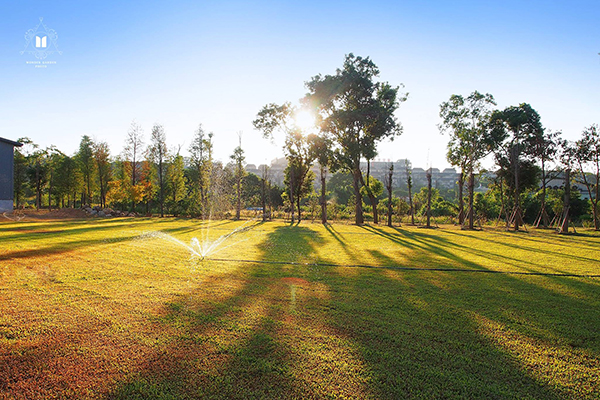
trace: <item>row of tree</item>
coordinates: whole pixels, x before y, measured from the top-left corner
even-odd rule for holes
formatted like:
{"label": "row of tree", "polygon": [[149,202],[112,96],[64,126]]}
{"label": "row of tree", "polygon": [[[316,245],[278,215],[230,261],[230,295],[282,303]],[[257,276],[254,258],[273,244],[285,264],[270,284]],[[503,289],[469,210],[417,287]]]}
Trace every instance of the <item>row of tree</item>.
{"label": "row of tree", "polygon": [[[313,162],[318,161],[321,173],[321,189],[322,221],[326,222],[325,174],[327,170],[347,172],[353,179],[356,225],[364,224],[363,197],[367,197],[373,206],[373,221],[378,224],[378,200],[370,178],[370,162],[377,154],[377,145],[384,139],[393,139],[402,133],[402,128],[394,115],[400,103],[406,101],[408,95],[386,82],[374,81],[379,74],[377,66],[369,59],[348,54],[342,68],[332,75],[317,75],[304,84],[309,91],[300,102],[300,106],[268,104],[261,109],[253,125],[270,139],[277,130],[285,135],[284,151],[288,162],[286,173],[290,199],[295,199],[300,212],[300,199],[309,189],[303,187]],[[600,144],[598,126],[592,125],[584,131],[580,140],[571,142],[561,139],[560,133],[547,130],[542,126],[539,114],[527,103],[494,111],[495,101],[492,95],[475,92],[468,96],[454,95],[440,106],[440,131],[450,135],[447,158],[449,162],[460,169],[458,183],[459,223],[471,229],[475,228],[474,191],[475,176],[481,169],[481,161],[489,155],[494,155],[501,191],[502,210],[507,224],[517,230],[524,224],[521,202],[523,182],[536,178],[535,164],[539,162],[541,170],[542,204],[537,226],[548,227],[550,221],[545,205],[546,185],[554,176],[548,173],[549,164],[554,163],[554,171],[564,171],[566,189],[571,187],[571,170],[577,168],[590,197],[595,228],[600,229],[598,204]],[[308,109],[316,115],[316,134],[302,128],[295,119],[301,109]],[[393,164],[384,180],[388,192],[390,208],[392,201]],[[570,203],[566,200],[562,218],[564,227],[568,227]],[[468,204],[465,211],[463,192],[465,182],[468,190]],[[361,160],[367,160],[367,173],[360,168]],[[292,220],[294,220],[294,205],[292,201]],[[585,173],[592,168],[596,174]],[[388,222],[392,213],[388,209]]]}
{"label": "row of tree", "polygon": [[[213,213],[229,212],[233,203],[239,219],[243,197],[256,202],[255,180],[246,176],[244,169],[244,153],[240,143],[231,156],[231,162],[226,165],[213,160],[212,133],[206,133],[200,124],[194,135],[189,150],[190,157],[186,160],[180,153],[180,149],[168,150],[164,128],[158,124],[154,125],[151,131],[149,144],[145,145],[142,127],[134,121],[129,129],[122,153],[112,158],[107,143],[83,135],[77,153],[69,157],[53,146],[43,149],[26,137],[18,140],[25,145],[15,150],[14,188],[16,208],[23,207],[27,198],[34,197],[36,209],[45,204],[50,208],[69,207],[98,204],[102,207],[112,206],[125,210],[149,213],[157,210],[162,217],[166,212],[173,215],[185,215],[197,217],[206,217]],[[263,184],[265,190],[260,195],[269,204],[281,204],[281,193]]]}
{"label": "row of tree", "polygon": [[[319,172],[321,220],[327,222],[327,173],[339,172],[351,177],[352,183],[355,224],[364,224],[364,206],[369,205],[375,223],[379,222],[380,202],[384,187],[387,192],[386,210],[389,225],[393,214],[394,171],[392,163],[383,182],[371,177],[370,166],[377,153],[377,145],[385,139],[393,139],[402,133],[402,128],[394,113],[409,95],[385,82],[377,82],[379,70],[372,60],[348,54],[341,69],[330,75],[317,75],[305,84],[308,92],[296,107],[290,103],[265,105],[252,123],[268,139],[279,133],[284,135],[284,151],[287,161],[283,191],[271,184],[267,168],[260,177],[246,175],[241,135],[227,165],[213,159],[213,134],[199,126],[192,139],[187,160],[180,153],[181,147],[172,150],[167,147],[164,128],[159,123],[152,127],[148,144],[144,143],[143,128],[133,121],[127,134],[123,152],[112,157],[107,143],[83,136],[77,153],[69,157],[53,147],[41,149],[27,138],[19,139],[26,145],[15,153],[15,201],[20,207],[28,193],[33,195],[38,209],[42,204],[42,193],[47,194],[49,208],[97,203],[140,212],[206,217],[212,214],[223,214],[235,209],[235,218],[240,218],[241,209],[258,201],[266,219],[271,206],[286,203],[293,221],[301,219],[303,200],[313,192],[314,175],[310,168],[317,162]],[[501,206],[507,225],[517,230],[524,223],[522,203],[523,188],[535,183],[541,170],[541,207],[535,224],[546,228],[550,223],[546,205],[546,185],[558,170],[562,171],[568,192],[572,176],[577,176],[587,189],[596,229],[600,229],[598,202],[600,170],[599,126],[593,125],[586,129],[579,140],[570,143],[560,138],[560,133],[544,129],[537,112],[526,103],[496,111],[493,95],[475,92],[466,97],[454,95],[440,106],[440,131],[449,135],[447,160],[459,169],[457,201],[459,224],[472,229],[476,218],[475,180],[485,158],[492,155],[497,166],[495,186],[499,189]],[[414,217],[412,182],[409,164],[406,169],[409,211]],[[297,117],[307,111],[315,115],[314,126],[302,126]],[[431,173],[429,176],[427,216],[431,213]],[[569,201],[565,201],[562,220],[568,224]],[[361,160],[366,160],[366,171],[361,170]],[[462,194],[466,185],[467,197]]]}

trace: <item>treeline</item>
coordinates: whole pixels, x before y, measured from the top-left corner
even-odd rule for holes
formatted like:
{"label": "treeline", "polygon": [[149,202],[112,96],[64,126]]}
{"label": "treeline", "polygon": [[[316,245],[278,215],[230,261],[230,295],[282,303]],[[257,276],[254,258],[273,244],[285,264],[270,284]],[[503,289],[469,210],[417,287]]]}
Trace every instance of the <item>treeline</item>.
{"label": "treeline", "polygon": [[112,156],[107,142],[95,141],[84,135],[75,154],[68,156],[53,146],[43,149],[26,137],[18,140],[25,146],[15,149],[14,174],[15,204],[18,209],[33,204],[37,209],[48,208],[80,207],[96,205],[149,215],[153,213],[204,218],[209,217],[228,217],[233,211],[238,219],[242,208],[262,206],[279,207],[283,204],[282,189],[254,175],[247,175],[244,170],[244,153],[240,145],[234,151],[228,164],[213,159],[213,134],[205,132],[200,124],[194,135],[189,150],[189,158],[184,159],[179,148],[168,150],[164,128],[158,124],[153,126],[150,134],[149,143],[145,143],[143,128],[134,121],[127,134],[123,150],[120,154]]}
{"label": "treeline", "polygon": [[[598,125],[592,125],[584,130],[580,140],[569,142],[561,138],[561,133],[545,129],[536,110],[526,103],[497,110],[493,96],[475,91],[467,97],[452,95],[449,100],[440,105],[440,131],[449,135],[447,160],[459,169],[458,190],[456,199],[458,224],[473,230],[476,221],[481,215],[481,201],[479,215],[475,201],[475,177],[482,170],[481,161],[491,155],[495,161],[496,189],[500,206],[498,213],[505,221],[507,226],[518,230],[526,221],[523,204],[526,191],[541,182],[540,209],[535,222],[538,227],[548,227],[551,223],[547,200],[547,185],[557,170],[562,172],[564,192],[559,221],[563,231],[567,230],[573,215],[571,193],[572,179],[578,179],[586,187],[595,228],[600,229],[599,213],[600,145]],[[292,222],[294,218],[294,202],[300,216],[300,199],[309,191],[310,167],[316,161],[320,167],[322,222],[327,220],[325,174],[328,169],[344,172],[352,177],[355,224],[364,224],[364,198],[372,207],[373,222],[378,223],[380,193],[383,185],[388,193],[386,209],[388,225],[392,224],[393,205],[393,164],[383,182],[377,183],[370,175],[370,164],[377,154],[377,145],[385,139],[393,139],[402,133],[402,128],[394,114],[400,103],[407,100],[408,94],[400,93],[400,86],[395,87],[386,82],[376,82],[379,70],[372,60],[348,54],[343,66],[332,75],[318,75],[305,83],[308,92],[297,107],[290,103],[265,105],[257,115],[253,125],[269,139],[277,130],[285,135],[284,151],[288,162],[286,178],[290,200]],[[315,114],[316,133],[309,133],[299,122],[298,117],[304,108]],[[431,169],[427,175],[428,180],[426,214],[428,227],[432,212]],[[410,174],[407,170],[409,212],[414,220],[415,207],[411,189]],[[360,169],[361,160],[367,160],[366,172]]]}
{"label": "treeline", "polygon": [[[459,170],[456,191],[440,194],[432,185],[431,169],[427,172],[428,186],[414,194],[410,164],[405,169],[406,183],[403,188],[393,187],[395,172],[392,164],[383,180],[374,179],[370,170],[371,161],[377,157],[377,145],[385,139],[393,139],[403,133],[395,111],[409,96],[400,87],[377,81],[379,70],[372,60],[348,54],[341,68],[331,75],[317,75],[304,84],[309,92],[298,103],[267,104],[259,111],[252,125],[268,139],[279,133],[285,136],[283,151],[287,160],[283,190],[271,183],[268,167],[258,176],[244,172],[244,152],[240,141],[226,164],[213,159],[213,134],[199,126],[188,149],[189,157],[185,161],[179,149],[167,149],[165,131],[161,125],[153,126],[147,144],[141,127],[134,121],[129,129],[122,153],[112,156],[106,143],[83,136],[77,153],[69,157],[53,147],[42,150],[26,138],[19,140],[26,145],[15,154],[15,202],[19,208],[28,196],[34,198],[36,207],[42,207],[45,195],[48,208],[97,204],[149,214],[201,217],[218,216],[240,217],[241,210],[248,207],[261,210],[263,219],[269,219],[274,209],[290,215],[292,222],[301,220],[303,211],[327,223],[329,217],[353,217],[356,224],[363,224],[366,216],[377,224],[381,214],[386,215],[389,226],[402,215],[408,215],[412,224],[417,216],[425,216],[429,226],[431,217],[448,215],[465,228],[474,229],[476,221],[496,219],[517,230],[526,222],[543,228],[558,223],[565,232],[573,218],[584,219],[588,212],[596,229],[600,230],[599,188],[600,172],[600,129],[596,124],[584,129],[579,141],[570,142],[561,138],[561,132],[545,129],[536,110],[526,103],[497,110],[493,96],[475,91],[468,96],[454,95],[440,105],[440,131],[449,136],[447,160]],[[486,193],[477,193],[474,186],[478,176],[490,176],[494,176]],[[548,182],[559,177],[563,180],[561,191],[548,188]],[[589,200],[581,200],[580,193],[572,189],[574,181],[583,186]],[[482,161],[491,157],[496,163],[492,171],[484,171]],[[312,124],[303,123],[302,114],[311,113],[315,118]],[[348,197],[342,199],[337,184],[343,183]],[[318,165],[318,178],[310,169]],[[366,170],[360,168],[364,159]]]}

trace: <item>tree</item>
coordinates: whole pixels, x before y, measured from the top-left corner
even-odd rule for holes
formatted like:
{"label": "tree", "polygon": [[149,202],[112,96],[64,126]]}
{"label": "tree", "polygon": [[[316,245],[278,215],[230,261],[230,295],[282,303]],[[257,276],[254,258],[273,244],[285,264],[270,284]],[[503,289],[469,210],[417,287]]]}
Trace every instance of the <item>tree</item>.
{"label": "tree", "polygon": [[142,155],[143,143],[143,128],[134,120],[131,124],[126,137],[126,141],[124,149],[124,160],[130,164],[131,188],[131,197],[132,211],[135,211],[136,198],[138,198],[140,190],[136,186],[139,181],[141,166],[140,160]]}
{"label": "tree", "polygon": [[388,169],[388,174],[385,176],[384,181],[385,186],[388,193],[388,199],[387,208],[388,206],[387,215],[387,225],[392,228],[392,210],[393,206],[392,202],[393,176],[393,172],[394,168],[393,163],[390,163]]}
{"label": "tree", "polygon": [[172,213],[174,208],[185,197],[187,188],[186,187],[185,172],[184,159],[180,154],[180,150],[179,150],[171,156],[167,171],[167,186],[169,191],[170,199],[172,203],[171,211]]}
{"label": "tree", "polygon": [[244,151],[241,146],[242,138],[242,134],[240,131],[238,134],[238,146],[234,149],[234,153],[229,157],[234,163],[234,179],[236,187],[236,214],[235,219],[238,220],[240,219],[241,205],[241,185],[245,172],[243,164],[245,160]]}
{"label": "tree", "polygon": [[148,159],[153,164],[156,174],[158,186],[160,211],[161,217],[164,217],[165,187],[168,153],[166,142],[166,137],[163,126],[159,124],[155,124],[152,129],[151,133],[150,144],[148,148]]}
{"label": "tree", "polygon": [[93,152],[96,165],[98,181],[100,192],[100,204],[102,207],[106,207],[106,195],[108,190],[108,186],[111,179],[112,173],[110,154],[110,150],[108,144],[105,142],[96,142],[93,146]]}
{"label": "tree", "polygon": [[578,150],[576,146],[565,140],[559,140],[559,157],[563,172],[564,180],[564,191],[562,212],[558,224],[558,232],[562,234],[567,234],[569,231],[569,226],[571,215],[570,209],[571,203],[571,172],[576,161]]}
{"label": "tree", "polygon": [[206,133],[200,123],[190,146],[190,161],[194,171],[193,178],[194,199],[196,207],[199,206],[199,210],[197,209],[192,212],[195,214],[199,214],[204,217],[209,215],[208,199],[211,181],[210,181],[212,170],[212,140],[213,132]]}
{"label": "tree", "polygon": [[37,211],[42,207],[42,193],[47,181],[47,151],[40,149],[37,145],[33,144],[33,149],[28,158],[28,180],[31,184],[35,194],[35,201]]}
{"label": "tree", "polygon": [[77,165],[77,161],[73,157],[66,156],[62,157],[57,169],[56,188],[57,195],[61,198],[63,209],[65,206],[65,196],[67,200],[66,205],[69,207],[74,207],[74,205],[80,185],[81,175]]}
{"label": "tree", "polygon": [[406,176],[408,192],[409,209],[411,220],[411,225],[415,225],[414,218],[414,208],[412,194],[413,181],[412,180],[412,166],[410,162],[411,161],[406,160],[405,166],[406,172]]}
{"label": "tree", "polygon": [[379,142],[387,138],[392,139],[401,133],[401,127],[394,115],[400,103],[406,100],[406,95],[398,95],[399,87],[393,87],[386,82],[374,82],[374,78],[379,75],[379,68],[369,59],[348,54],[345,59],[343,68],[337,70],[335,75],[317,75],[305,84],[309,91],[304,101],[319,114],[319,124],[321,130],[330,134],[335,144],[334,155],[338,168],[352,174],[355,198],[355,223],[361,226],[364,222],[360,189],[365,184],[360,167],[361,158],[372,159],[376,152],[376,147]]}
{"label": "tree", "polygon": [[308,139],[313,155],[312,157],[319,163],[319,168],[321,191],[320,200],[319,200],[321,207],[321,222],[326,225],[327,221],[327,210],[326,187],[326,182],[328,169],[332,161],[331,142],[330,138],[325,135],[314,135],[309,135]]}
{"label": "tree", "polygon": [[463,226],[464,214],[463,196],[462,194],[465,176],[468,175],[469,201],[468,213],[469,229],[474,229],[474,175],[479,165],[479,161],[489,153],[494,145],[494,139],[489,128],[489,124],[492,106],[496,105],[494,98],[491,94],[482,94],[476,91],[465,98],[460,95],[452,95],[449,100],[440,105],[440,116],[443,122],[437,126],[442,133],[447,132],[451,135],[448,145],[447,160],[454,166],[460,167],[460,172],[458,184],[459,194],[459,223]]}
{"label": "tree", "polygon": [[521,175],[519,170],[522,163],[522,157],[531,157],[532,154],[531,147],[527,145],[531,142],[533,137],[543,132],[539,114],[528,104],[523,103],[518,106],[510,106],[501,111],[496,111],[491,115],[492,134],[496,143],[504,143],[495,148],[502,150],[496,152],[496,157],[499,164],[510,166],[514,180],[513,193],[514,205],[511,217],[511,221],[514,226],[515,231],[519,231],[519,226],[523,224],[523,216],[520,198],[521,188],[519,179]]}
{"label": "tree", "polygon": [[[600,127],[594,124],[584,130],[580,139],[575,142],[575,148],[574,155],[579,171],[579,179],[586,187],[590,199],[595,230],[600,230],[600,211],[599,207],[600,193]],[[591,173],[585,170],[591,170]]]}
{"label": "tree", "polygon": [[13,168],[14,184],[14,199],[16,208],[21,208],[23,204],[28,182],[28,162],[29,150],[33,148],[34,144],[29,138],[25,137],[18,139],[18,142],[23,144],[23,147],[15,147],[14,152],[14,164]]}
{"label": "tree", "polygon": [[285,136],[284,151],[288,164],[285,171],[286,177],[286,184],[289,190],[289,197],[291,205],[291,215],[292,223],[295,222],[295,209],[294,202],[297,202],[298,212],[298,222],[301,218],[300,201],[306,193],[305,189],[305,181],[311,165],[314,160],[315,154],[311,150],[308,140],[303,134],[303,129],[299,127],[295,117],[299,110],[288,102],[278,105],[273,103],[265,105],[259,112],[253,124],[256,129],[262,132],[264,137],[272,139],[275,132],[282,132]]}
{"label": "tree", "polygon": [[535,159],[539,160],[541,165],[541,182],[542,186],[541,199],[541,205],[539,213],[534,226],[539,229],[540,225],[544,228],[548,228],[550,224],[550,220],[546,208],[547,186],[548,182],[556,177],[556,174],[552,174],[548,175],[547,164],[554,159],[558,151],[561,132],[543,131],[531,137],[529,145]]}
{"label": "tree", "polygon": [[[55,186],[57,179],[59,167],[65,155],[61,152],[53,145],[46,148],[46,162],[48,182],[48,209],[52,211],[52,200],[53,190]],[[57,201],[57,207],[59,207],[58,200]]]}
{"label": "tree", "polygon": [[347,204],[349,200],[353,195],[353,178],[350,174],[343,172],[335,172],[331,177],[328,183],[328,186],[333,196],[338,204]]}
{"label": "tree", "polygon": [[79,150],[76,157],[78,162],[79,168],[82,174],[85,190],[82,194],[82,205],[84,204],[91,205],[92,199],[92,192],[94,175],[96,171],[95,167],[93,145],[92,139],[88,136],[84,134],[80,143]]}

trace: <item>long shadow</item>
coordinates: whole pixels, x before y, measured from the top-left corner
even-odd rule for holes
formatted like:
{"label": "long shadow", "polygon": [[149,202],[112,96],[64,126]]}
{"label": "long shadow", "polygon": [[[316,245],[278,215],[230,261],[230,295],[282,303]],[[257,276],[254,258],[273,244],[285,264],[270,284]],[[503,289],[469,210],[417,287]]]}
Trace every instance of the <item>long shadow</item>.
{"label": "long shadow", "polygon": [[449,247],[447,241],[437,236],[400,230],[397,228],[393,228],[407,238],[405,239],[399,234],[395,234],[389,233],[380,228],[369,226],[363,226],[362,228],[370,232],[402,246],[420,251],[420,256],[404,261],[404,265],[410,266],[416,263],[434,266],[439,266],[439,260],[435,260],[426,255],[430,252],[440,257],[443,257],[464,268],[465,266],[472,269],[483,269],[480,265],[465,259],[447,250],[445,247]]}
{"label": "long shadow", "polygon": [[[506,276],[472,276],[432,273],[400,272],[401,280],[393,280],[380,271],[364,271],[357,278],[332,280],[331,285],[341,294],[335,298],[335,302],[355,305],[342,314],[338,312],[335,326],[358,342],[364,357],[370,366],[379,398],[406,398],[415,393],[424,398],[561,398],[566,394],[529,375],[523,361],[516,358],[514,345],[507,349],[493,339],[502,332],[493,331],[488,338],[470,315],[482,316],[505,326],[520,336],[533,338],[516,344],[523,346],[540,341],[547,342],[549,347],[576,347],[598,357],[597,321],[600,313],[588,303],[557,295],[530,283]],[[591,372],[597,363],[597,359],[588,363]],[[383,254],[377,254],[385,262],[392,262]],[[579,321],[578,326],[573,326],[572,317]]]}
{"label": "long shadow", "polygon": [[[545,254],[549,254],[562,257],[566,257],[580,261],[590,262],[598,262],[598,260],[596,259],[569,254],[559,252],[550,250],[547,248],[536,247],[514,244],[516,243],[507,243],[505,242],[502,244],[508,247],[516,248],[522,250]],[[445,233],[460,236],[475,240],[486,241],[486,239],[478,237],[475,235],[468,235],[462,234],[456,231],[450,231],[450,230]],[[525,238],[521,240],[533,240],[529,238]]]}
{"label": "long shadow", "polygon": [[[574,387],[566,388],[550,381],[551,377],[537,375],[539,368],[527,364],[530,353],[520,356],[528,347],[563,350],[556,358],[572,365],[578,361],[597,366],[599,357],[600,285],[580,287],[588,296],[588,300],[551,291],[536,282],[547,278],[534,277],[523,278],[501,275],[355,269],[309,265],[252,264],[232,265],[234,272],[218,274],[221,263],[205,266],[215,273],[183,295],[174,296],[146,322],[154,330],[164,332],[169,339],[148,344],[140,364],[123,366],[125,373],[117,387],[105,396],[112,399],[265,398],[477,398],[534,398],[553,399],[585,397],[584,389],[597,390],[597,370],[575,376]],[[301,225],[275,227],[257,247],[261,260],[291,262],[319,261],[319,246],[334,241],[343,252],[344,240],[330,231],[325,236]],[[463,268],[486,270],[483,266],[448,252],[449,239],[409,231],[392,234],[368,228],[365,232],[401,246],[411,245],[414,251],[405,262],[438,263],[441,255]],[[373,248],[369,254],[385,265],[399,264],[399,259]],[[288,281],[307,286],[296,293]],[[580,360],[568,361],[572,354],[582,356]]]}
{"label": "long shadow", "polygon": [[86,224],[82,227],[80,223],[69,222],[64,224],[54,223],[37,224],[32,226],[24,227],[17,234],[1,236],[2,241],[38,239],[39,238],[44,238],[52,234],[59,234],[62,236],[67,236],[90,233],[91,232],[101,232],[111,230],[121,229],[132,226],[125,222],[117,223],[110,221],[104,222],[103,220],[102,224],[95,223]]}
{"label": "long shadow", "polygon": [[0,254],[0,261],[5,260],[18,259],[31,257],[50,256],[73,252],[81,248],[100,245],[108,245],[116,243],[132,241],[140,236],[135,235],[133,236],[129,236],[114,238],[109,240],[103,239],[89,239],[64,242],[53,245],[35,249],[11,251]]}
{"label": "long shadow", "polygon": [[[287,295],[286,287],[281,278],[293,275],[298,271],[298,267],[244,264],[245,271],[236,273],[236,277],[225,275],[208,287],[224,288],[213,292],[213,296],[206,296],[207,285],[203,285],[186,295],[176,298],[166,305],[157,321],[164,330],[176,329],[179,333],[171,343],[155,350],[138,369],[106,397],[113,399],[169,398],[176,399],[201,398],[230,399],[263,398],[316,398],[305,387],[297,385],[290,372],[291,366],[286,337],[279,332],[289,316],[281,305],[283,295]],[[292,225],[275,228],[259,246],[264,260],[281,260],[298,261],[313,260],[316,256],[315,247],[324,241],[317,233],[302,226]],[[242,283],[238,289],[228,292],[227,287],[235,282]],[[312,278],[318,278],[319,271],[313,271]],[[225,297],[217,295],[223,291],[227,292]]]}

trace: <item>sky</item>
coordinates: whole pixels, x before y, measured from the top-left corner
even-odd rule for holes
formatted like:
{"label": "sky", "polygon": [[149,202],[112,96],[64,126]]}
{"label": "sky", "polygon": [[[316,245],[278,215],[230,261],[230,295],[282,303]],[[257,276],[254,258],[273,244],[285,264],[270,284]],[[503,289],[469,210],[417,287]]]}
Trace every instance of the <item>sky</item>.
{"label": "sky", "polygon": [[[439,105],[453,94],[467,95],[475,90],[493,95],[500,109],[526,102],[539,112],[544,127],[562,131],[565,139],[576,140],[586,126],[600,122],[600,2],[595,1],[301,1],[210,1],[45,1],[3,0],[0,4],[0,136],[14,140],[26,136],[43,147],[53,145],[69,155],[76,151],[83,134],[108,143],[114,156],[122,152],[129,127],[134,119],[143,127],[147,144],[153,124],[163,124],[170,149],[180,148],[184,156],[200,123],[207,132],[214,132],[214,157],[227,162],[238,142],[237,132],[241,132],[247,163],[260,164],[282,156],[282,136],[269,141],[253,128],[252,121],[265,103],[297,102],[308,92],[303,84],[318,74],[334,74],[348,53],[371,58],[380,69],[380,78],[410,94],[395,114],[403,127],[403,135],[380,144],[378,160],[410,159],[415,167],[449,167],[445,157],[448,137],[439,133]],[[36,56],[26,52],[25,32],[38,26],[41,17],[46,27],[57,32],[56,49],[62,53],[48,54],[45,60],[51,64],[34,64]]]}

